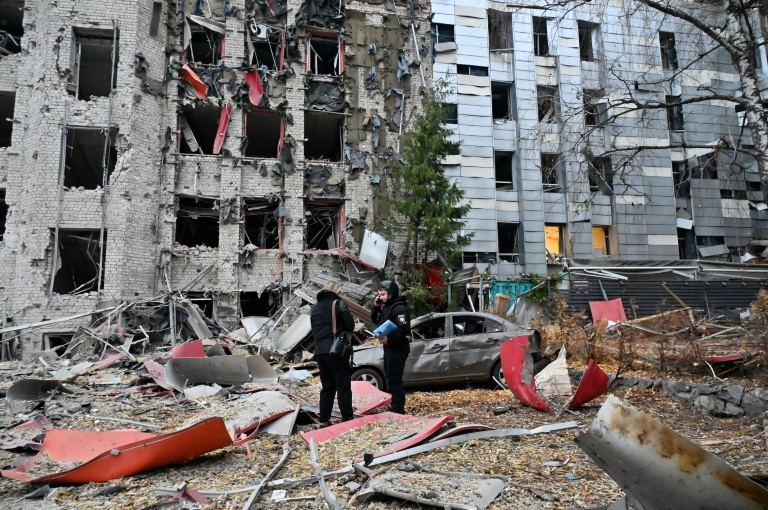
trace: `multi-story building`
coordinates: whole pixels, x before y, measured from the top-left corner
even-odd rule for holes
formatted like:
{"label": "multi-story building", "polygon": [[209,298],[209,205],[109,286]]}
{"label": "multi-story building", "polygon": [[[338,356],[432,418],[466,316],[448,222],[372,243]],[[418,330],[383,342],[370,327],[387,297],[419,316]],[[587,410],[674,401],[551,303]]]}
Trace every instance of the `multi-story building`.
{"label": "multi-story building", "polygon": [[[419,107],[431,73],[431,59],[419,57],[430,48],[428,10],[398,2],[377,3],[303,0],[202,0],[190,1],[0,0],[0,185],[3,195],[2,292],[6,320],[18,326],[100,309],[103,303],[150,298],[172,289],[181,289],[216,320],[236,324],[240,315],[269,315],[279,308],[284,292],[322,269],[330,269],[339,251],[356,253],[375,208],[372,183],[386,178],[392,158],[397,158],[401,138]],[[68,342],[75,327],[91,321],[85,318],[14,333],[30,351]]]}
{"label": "multi-story building", "polygon": [[[446,162],[446,172],[458,179],[473,207],[467,218],[466,231],[476,233],[464,256],[465,264],[479,263],[503,279],[524,273],[544,273],[563,258],[637,261],[709,258],[738,262],[764,250],[765,246],[749,246],[754,239],[766,239],[768,215],[754,159],[737,152],[715,148],[721,139],[735,145],[751,143],[734,103],[719,99],[676,105],[678,101],[715,94],[736,96],[740,84],[727,52],[708,42],[701,32],[676,18],[623,2],[596,2],[547,8],[520,8],[521,3],[460,0],[432,0],[434,53],[434,78],[449,81],[453,93],[446,101],[456,105],[457,116],[451,118],[462,153]],[[761,49],[755,57],[765,70],[765,54]]]}
{"label": "multi-story building", "polygon": [[[3,314],[6,323],[28,324],[97,310],[115,301],[148,299],[173,289],[181,290],[214,319],[232,324],[241,315],[271,315],[280,307],[287,290],[331,266],[340,254],[356,255],[376,210],[375,189],[385,183],[425,92],[440,78],[451,84],[446,100],[461,152],[444,160],[447,174],[458,179],[472,205],[465,230],[475,234],[464,254],[465,263],[488,264],[499,278],[542,272],[565,257],[646,261],[744,255],[752,239],[765,239],[767,214],[754,163],[747,158],[706,149],[720,138],[742,133],[734,105],[722,100],[665,109],[638,110],[616,103],[623,97],[645,102],[704,94],[707,88],[733,93],[739,83],[722,49],[701,53],[706,43],[679,22],[641,11],[627,12],[620,2],[561,10],[526,9],[503,1],[438,0],[426,3],[319,0],[198,0],[192,1],[0,0],[0,213]],[[84,318],[7,333],[31,351],[67,342],[74,328],[91,320]]]}

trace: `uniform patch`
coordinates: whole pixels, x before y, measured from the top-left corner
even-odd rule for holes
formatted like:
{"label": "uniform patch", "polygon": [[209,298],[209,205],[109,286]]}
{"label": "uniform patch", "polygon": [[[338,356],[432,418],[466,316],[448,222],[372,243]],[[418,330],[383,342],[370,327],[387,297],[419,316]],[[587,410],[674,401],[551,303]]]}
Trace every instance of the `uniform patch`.
{"label": "uniform patch", "polygon": [[399,314],[397,318],[401,325],[406,323],[406,318],[404,314],[401,314],[400,316]]}

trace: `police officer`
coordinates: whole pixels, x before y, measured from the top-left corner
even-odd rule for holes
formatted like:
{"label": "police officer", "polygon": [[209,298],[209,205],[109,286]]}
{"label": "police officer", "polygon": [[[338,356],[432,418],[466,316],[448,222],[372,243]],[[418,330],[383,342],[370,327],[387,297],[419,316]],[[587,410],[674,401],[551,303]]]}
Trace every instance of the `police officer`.
{"label": "police officer", "polygon": [[387,381],[388,390],[392,396],[390,411],[401,414],[405,414],[405,392],[403,382],[403,376],[406,361],[410,352],[410,314],[405,297],[399,296],[399,286],[391,280],[385,280],[379,284],[376,297],[371,312],[371,320],[380,326],[389,320],[396,325],[397,329],[388,335],[380,338],[384,351],[384,365]]}

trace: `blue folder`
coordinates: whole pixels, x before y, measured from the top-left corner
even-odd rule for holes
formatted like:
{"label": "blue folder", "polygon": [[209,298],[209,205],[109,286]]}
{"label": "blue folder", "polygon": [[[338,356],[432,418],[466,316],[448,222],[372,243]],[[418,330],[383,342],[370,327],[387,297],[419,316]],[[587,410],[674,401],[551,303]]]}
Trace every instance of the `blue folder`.
{"label": "blue folder", "polygon": [[384,336],[387,336],[396,330],[398,326],[388,319],[386,322],[373,331],[375,337],[380,338]]}

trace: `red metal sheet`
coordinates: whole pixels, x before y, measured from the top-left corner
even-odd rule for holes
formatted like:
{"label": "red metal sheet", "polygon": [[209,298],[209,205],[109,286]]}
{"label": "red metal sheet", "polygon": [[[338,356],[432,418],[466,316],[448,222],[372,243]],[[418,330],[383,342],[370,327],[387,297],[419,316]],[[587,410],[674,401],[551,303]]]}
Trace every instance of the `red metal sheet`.
{"label": "red metal sheet", "polygon": [[301,436],[308,444],[311,438],[318,444],[335,438],[347,431],[363,427],[368,424],[387,419],[414,423],[414,430],[419,430],[415,434],[374,455],[376,457],[406,449],[427,439],[433,435],[446,423],[454,419],[451,415],[438,418],[431,418],[417,417],[388,412],[382,412],[374,415],[366,416],[327,427],[303,433]]}
{"label": "red metal sheet", "polygon": [[[204,420],[185,429],[158,436],[129,430],[104,432],[57,430],[50,431],[46,437],[40,454],[18,468],[1,471],[3,476],[24,481],[64,483],[80,483],[103,482],[191,459],[223,447],[231,445],[232,441],[221,418],[215,417]],[[45,451],[50,457],[60,462],[87,461],[82,465],[70,470],[33,479],[24,473],[32,467],[32,463],[41,457]]]}
{"label": "red metal sheet", "polygon": [[601,319],[605,319],[612,322],[625,322],[627,321],[621,297],[616,299],[605,301],[590,301],[589,304],[594,324]]}
{"label": "red metal sheet", "polygon": [[172,358],[200,357],[204,357],[206,356],[202,339],[193,341],[177,345],[171,349],[171,354]]}
{"label": "red metal sheet", "polygon": [[249,100],[253,106],[258,106],[260,103],[264,92],[260,74],[256,71],[244,72],[244,78],[249,87]]}
{"label": "red metal sheet", "polygon": [[145,369],[150,377],[160,386],[168,390],[172,389],[171,385],[167,381],[165,377],[165,367],[154,361],[148,360],[144,362]]}
{"label": "red metal sheet", "polygon": [[4,449],[27,448],[38,450],[41,448],[41,444],[30,440],[16,438],[10,433],[14,431],[28,429],[37,429],[41,431],[48,431],[54,428],[50,421],[43,415],[39,415],[33,419],[10,428],[5,431],[9,434],[4,433],[0,433],[0,448]]}
{"label": "red metal sheet", "polygon": [[229,122],[231,116],[232,108],[232,104],[228,104],[224,106],[223,105],[220,117],[213,149],[213,154],[219,154],[223,146],[226,135]]}
{"label": "red metal sheet", "polygon": [[536,409],[546,412],[551,412],[550,408],[539,395],[535,392],[533,375],[531,371],[530,382],[523,381],[523,369],[525,365],[526,357],[530,357],[529,346],[529,338],[526,336],[518,336],[501,344],[500,349],[500,354],[502,366],[502,370],[507,384],[511,392],[519,399]]}
{"label": "red metal sheet", "polygon": [[207,86],[186,63],[182,67],[181,75],[183,79],[184,79],[192,85],[194,89],[197,94],[199,99],[207,99]]}
{"label": "red metal sheet", "polygon": [[481,424],[466,424],[451,428],[433,437],[429,441],[430,443],[458,435],[468,434],[468,433],[491,430],[495,430],[496,428]]}
{"label": "red metal sheet", "polygon": [[390,393],[383,392],[368,382],[364,381],[352,381],[351,385],[355,414],[365,415],[374,410],[391,404],[392,397]]}
{"label": "red metal sheet", "polygon": [[94,371],[99,369],[113,364],[127,357],[127,355],[124,351],[105,358],[93,364],[87,371]]}
{"label": "red metal sheet", "polygon": [[608,376],[602,371],[594,360],[590,360],[578,387],[569,402],[568,409],[573,410],[598,397],[608,391],[610,381]]}

